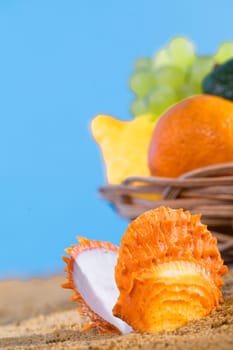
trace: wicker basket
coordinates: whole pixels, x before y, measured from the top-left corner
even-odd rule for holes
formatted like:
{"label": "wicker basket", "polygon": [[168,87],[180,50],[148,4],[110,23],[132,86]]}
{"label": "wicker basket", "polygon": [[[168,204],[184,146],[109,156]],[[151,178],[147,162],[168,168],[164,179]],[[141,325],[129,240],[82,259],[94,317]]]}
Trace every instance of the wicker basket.
{"label": "wicker basket", "polygon": [[[178,178],[150,177],[130,177],[126,179],[119,185],[107,185],[100,187],[99,192],[102,198],[111,203],[119,215],[130,220],[133,219],[146,210],[162,206],[168,206],[172,208],[181,208],[188,210],[192,213],[202,213],[202,223],[208,225],[208,227],[217,238],[220,251],[226,263],[233,264],[233,162],[200,168],[184,174]],[[156,194],[161,194],[161,199],[156,198]]]}

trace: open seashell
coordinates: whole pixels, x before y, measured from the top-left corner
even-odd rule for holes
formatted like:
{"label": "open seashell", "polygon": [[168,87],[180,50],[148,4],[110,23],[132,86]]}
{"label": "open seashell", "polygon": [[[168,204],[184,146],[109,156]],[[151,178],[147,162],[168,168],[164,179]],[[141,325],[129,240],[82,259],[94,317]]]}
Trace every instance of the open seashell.
{"label": "open seashell", "polygon": [[113,309],[113,314],[128,323],[136,330],[148,332],[154,332],[162,330],[172,330],[183,325],[192,320],[199,319],[207,315],[218,306],[222,299],[221,286],[223,285],[222,276],[227,272],[227,268],[224,264],[217,247],[217,241],[200,221],[200,215],[192,215],[187,211],[170,209],[170,208],[162,207],[145,212],[131,223],[122,239],[115,274],[116,281],[120,294],[116,304]]}
{"label": "open seashell", "polygon": [[75,245],[65,250],[70,257],[62,257],[67,265],[65,270],[68,275],[68,282],[62,285],[65,288],[69,288],[73,290],[75,294],[70,299],[79,302],[81,313],[89,317],[92,322],[84,326],[83,330],[93,327],[98,329],[100,333],[128,333],[133,329],[124,322],[112,314],[112,309],[116,301],[119,294],[114,277],[114,270],[118,255],[119,248],[109,243],[78,237],[79,245]]}

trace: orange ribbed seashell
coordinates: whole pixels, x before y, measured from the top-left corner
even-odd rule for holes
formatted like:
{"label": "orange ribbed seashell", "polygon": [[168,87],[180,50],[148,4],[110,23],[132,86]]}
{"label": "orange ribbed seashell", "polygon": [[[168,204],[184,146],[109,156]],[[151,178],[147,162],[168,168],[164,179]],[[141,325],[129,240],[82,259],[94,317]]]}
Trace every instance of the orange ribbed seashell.
{"label": "orange ribbed seashell", "polygon": [[114,278],[114,270],[118,255],[119,248],[108,242],[90,240],[78,236],[79,244],[73,245],[69,248],[65,250],[70,257],[62,257],[66,264],[67,277],[68,281],[62,287],[72,289],[74,293],[70,300],[79,302],[79,311],[90,318],[90,323],[84,326],[82,330],[86,330],[90,328],[95,328],[101,333],[129,333],[132,329],[127,324],[112,314],[112,309],[116,301],[119,294]]}
{"label": "orange ribbed seashell", "polygon": [[207,315],[218,306],[222,299],[221,286],[223,285],[222,276],[227,272],[227,268],[224,264],[217,247],[217,241],[200,221],[200,215],[191,215],[189,211],[177,210],[161,207],[156,209],[145,212],[131,223],[121,241],[118,261],[115,270],[115,276],[120,295],[113,309],[113,314],[126,322],[136,330],[148,332],[154,332],[162,330],[172,330],[183,325],[192,320],[199,319]]}

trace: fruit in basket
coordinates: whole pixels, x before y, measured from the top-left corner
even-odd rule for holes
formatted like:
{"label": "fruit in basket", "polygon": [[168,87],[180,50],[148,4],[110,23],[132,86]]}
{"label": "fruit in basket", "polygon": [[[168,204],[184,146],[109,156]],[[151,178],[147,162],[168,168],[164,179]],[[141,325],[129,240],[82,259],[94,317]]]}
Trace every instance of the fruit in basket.
{"label": "fruit in basket", "polygon": [[217,96],[207,95],[197,95],[186,99],[176,104],[166,111],[160,118],[153,132],[149,148],[149,155],[148,162],[151,174],[155,176],[176,177],[194,169],[208,165],[233,161],[233,103],[230,101]]}
{"label": "fruit in basket", "polygon": [[150,115],[143,115],[131,121],[123,121],[108,115],[99,115],[91,121],[91,131],[93,136],[100,147],[103,157],[106,170],[107,181],[111,184],[119,184],[126,178],[130,176],[150,176],[147,159],[148,149],[155,123],[155,121],[150,121]]}
{"label": "fruit in basket", "polygon": [[162,330],[171,330],[181,326],[192,320],[202,318],[218,307],[222,299],[221,287],[223,284],[222,277],[227,271],[219,253],[216,240],[200,221],[200,215],[192,215],[187,211],[161,207],[143,213],[129,225],[121,241],[120,249],[110,243],[87,239],[79,236],[79,243],[65,250],[69,256],[62,257],[66,264],[67,281],[62,287],[72,289],[73,293],[71,300],[78,302],[81,313],[89,317],[90,321],[82,330],[95,328],[101,333],[128,333],[133,330],[145,332],[156,332]]}
{"label": "fruit in basket", "polygon": [[233,101],[233,58],[223,64],[219,66],[216,67],[211,73],[207,75],[203,81],[203,91],[207,94],[215,95],[223,97],[232,101]]}
{"label": "fruit in basket", "polygon": [[167,46],[161,49],[152,57],[139,58],[135,63],[133,72],[129,80],[129,85],[131,89],[135,94],[135,98],[131,104],[131,112],[133,116],[137,116],[143,113],[150,113],[154,114],[155,118],[162,113],[173,104],[181,100],[190,96],[202,93],[202,81],[206,75],[212,71],[216,64],[221,64],[233,57],[233,42],[223,42],[219,47],[215,55],[200,55],[196,53],[195,47],[193,42],[187,38],[178,36],[171,39]]}
{"label": "fruit in basket", "polygon": [[163,330],[172,330],[183,325],[192,320],[199,319],[207,315],[218,306],[222,299],[221,287],[223,284],[222,277],[228,270],[224,265],[217,247],[217,241],[200,221],[200,215],[191,215],[188,211],[178,210],[161,207],[146,212],[142,214],[130,224],[122,239],[115,274],[116,281],[120,294],[116,304],[113,309],[113,314],[131,325],[135,330],[147,332],[155,332]]}

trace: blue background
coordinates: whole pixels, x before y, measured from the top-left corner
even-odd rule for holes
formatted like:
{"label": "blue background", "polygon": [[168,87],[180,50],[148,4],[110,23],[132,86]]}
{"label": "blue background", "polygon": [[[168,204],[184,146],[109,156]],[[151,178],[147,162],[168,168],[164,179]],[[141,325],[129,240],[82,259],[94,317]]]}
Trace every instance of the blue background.
{"label": "blue background", "polygon": [[23,278],[60,272],[64,266],[61,257],[64,248],[75,242],[75,236],[81,235],[96,239],[109,240],[117,244],[128,223],[116,215],[106,202],[98,198],[97,189],[105,180],[100,153],[90,134],[89,122],[98,113],[108,113],[123,119],[130,119],[129,106],[133,97],[128,86],[128,80],[133,68],[133,61],[140,56],[150,56],[159,48],[165,45],[174,35],[185,35],[194,41],[200,54],[213,54],[223,40],[232,40],[232,22],[233,0],[192,0],[188,1],[122,0],[115,1],[107,0],[90,1],[86,0],[1,0],[0,5],[0,205],[0,278],[18,277]]}

